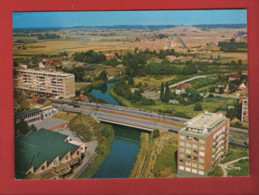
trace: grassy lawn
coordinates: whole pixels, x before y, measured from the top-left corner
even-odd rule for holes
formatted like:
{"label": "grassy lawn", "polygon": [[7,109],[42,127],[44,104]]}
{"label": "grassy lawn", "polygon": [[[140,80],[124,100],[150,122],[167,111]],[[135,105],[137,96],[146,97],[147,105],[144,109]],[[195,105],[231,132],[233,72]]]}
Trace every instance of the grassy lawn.
{"label": "grassy lawn", "polygon": [[203,110],[204,111],[194,111],[194,105],[196,104],[186,105],[177,105],[169,104],[158,102],[156,102],[157,104],[153,106],[143,106],[143,108],[148,110],[152,110],[152,109],[157,112],[159,110],[168,110],[172,112],[172,114],[177,116],[180,113],[185,113],[186,117],[191,118],[206,110],[206,111],[211,112],[216,112],[220,110],[226,110],[229,105],[234,105],[236,101],[235,99],[229,98],[215,97],[213,98],[207,98],[200,102],[198,103],[201,103]]}
{"label": "grassy lawn", "polygon": [[157,177],[170,177],[175,176],[176,172],[176,158],[177,146],[174,142],[173,144],[173,140],[170,140],[164,147],[162,151],[157,157],[154,168],[154,175]]}
{"label": "grassy lawn", "polygon": [[224,158],[221,162],[221,164],[223,164],[230,161],[238,159],[242,157],[250,156],[249,155],[249,153],[248,148],[234,146],[231,144],[229,144],[229,148],[228,152]]}
{"label": "grassy lawn", "polygon": [[217,166],[207,175],[215,177],[222,177],[223,175],[222,169],[218,166]]}
{"label": "grassy lawn", "polygon": [[238,139],[246,141],[248,138],[248,136],[246,135],[236,133],[230,132],[230,136],[231,135],[236,139]]}
{"label": "grassy lawn", "polygon": [[240,167],[240,171],[239,169],[227,170],[228,172],[228,176],[249,176],[249,159],[244,159],[242,160],[241,160],[233,164],[235,168],[236,167]]}
{"label": "grassy lawn", "polygon": [[55,118],[56,118],[69,121],[73,120],[77,115],[78,117],[78,114],[70,112],[67,112],[61,111],[59,112],[52,117]]}
{"label": "grassy lawn", "polygon": [[91,84],[90,82],[76,82],[75,85],[75,89],[79,90],[80,88],[85,86]]}

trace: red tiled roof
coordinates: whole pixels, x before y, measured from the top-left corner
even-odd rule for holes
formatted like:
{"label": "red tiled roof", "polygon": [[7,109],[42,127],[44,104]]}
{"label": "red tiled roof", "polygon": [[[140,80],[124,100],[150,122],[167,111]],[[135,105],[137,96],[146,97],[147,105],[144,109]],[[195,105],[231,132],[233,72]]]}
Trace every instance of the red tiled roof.
{"label": "red tiled roof", "polygon": [[231,78],[240,78],[240,74],[236,73],[232,73],[228,76]]}
{"label": "red tiled roof", "polygon": [[29,101],[35,103],[41,98],[37,97],[34,97]]}
{"label": "red tiled roof", "polygon": [[80,96],[80,100],[81,100],[85,102],[89,102],[89,100],[87,96]]}

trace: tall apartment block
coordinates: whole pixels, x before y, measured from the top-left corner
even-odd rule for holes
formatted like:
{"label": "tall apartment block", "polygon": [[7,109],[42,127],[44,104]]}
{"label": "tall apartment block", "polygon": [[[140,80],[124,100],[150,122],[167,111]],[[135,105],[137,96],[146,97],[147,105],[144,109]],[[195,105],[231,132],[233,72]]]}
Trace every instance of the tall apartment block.
{"label": "tall apartment block", "polygon": [[178,133],[178,161],[177,168],[178,172],[177,177],[189,177],[206,176],[213,166],[220,162],[222,158],[228,150],[229,134],[229,127],[230,123],[229,119],[221,114],[204,112],[198,115],[187,122],[185,127],[181,129]]}
{"label": "tall apartment block", "polygon": [[242,102],[241,119],[241,121],[244,122],[248,123],[248,98],[247,97],[243,99]]}
{"label": "tall apartment block", "polygon": [[68,74],[57,72],[51,72],[41,71],[31,70],[27,69],[29,70],[14,70],[14,88],[15,90],[27,93],[43,95],[57,96],[70,97],[75,95],[75,82],[74,75],[72,74]]}

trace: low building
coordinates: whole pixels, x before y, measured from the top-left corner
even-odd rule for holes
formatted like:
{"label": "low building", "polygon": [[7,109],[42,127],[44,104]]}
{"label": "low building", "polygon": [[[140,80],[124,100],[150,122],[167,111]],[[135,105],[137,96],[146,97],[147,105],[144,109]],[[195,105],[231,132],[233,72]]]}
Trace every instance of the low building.
{"label": "low building", "polygon": [[178,95],[184,93],[186,93],[186,89],[189,87],[191,87],[191,84],[189,83],[184,83],[182,84],[177,86],[176,90],[175,91],[176,94]]}
{"label": "low building", "polygon": [[22,120],[23,120],[28,123],[30,123],[36,121],[41,120],[41,111],[42,113],[41,109],[35,108],[33,109],[31,109],[26,111],[20,112],[16,112],[14,115],[15,122],[16,124],[20,122]]}
{"label": "low building", "polygon": [[71,172],[73,166],[81,163],[81,147],[67,142],[68,136],[55,132],[45,129],[41,129],[36,132],[31,131],[26,135],[20,135],[16,137],[15,142],[15,175],[16,179],[60,179],[65,175]]}
{"label": "low building", "polygon": [[222,88],[223,92],[226,93],[228,92],[229,88],[229,87],[228,83],[216,83],[215,92],[220,93],[220,89]]}
{"label": "low building", "polygon": [[248,89],[244,83],[243,83],[237,88],[236,93],[237,96],[243,95],[244,96],[248,94]]}
{"label": "low building", "polygon": [[50,118],[51,117],[55,114],[58,113],[58,109],[51,106],[49,106],[41,108],[42,114],[42,119]]}
{"label": "low building", "polygon": [[186,177],[205,176],[209,173],[211,169],[219,163],[228,150],[229,136],[229,127],[230,123],[229,119],[221,114],[204,112],[198,115],[190,120],[186,122],[186,126],[179,131],[178,132],[178,150],[177,177]]}
{"label": "low building", "polygon": [[177,57],[173,55],[169,55],[164,58],[170,62],[174,62],[174,61],[176,58]]}
{"label": "low building", "polygon": [[229,79],[227,80],[232,81],[239,80],[240,78],[240,74],[236,73],[232,73],[229,75]]}
{"label": "low building", "polygon": [[89,103],[89,100],[87,96],[81,95],[80,94],[79,98],[81,101]]}

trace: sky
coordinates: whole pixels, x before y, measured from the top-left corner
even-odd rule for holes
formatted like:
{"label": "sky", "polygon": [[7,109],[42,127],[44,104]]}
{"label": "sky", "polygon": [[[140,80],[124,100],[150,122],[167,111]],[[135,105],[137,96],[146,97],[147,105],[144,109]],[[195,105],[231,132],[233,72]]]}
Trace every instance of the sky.
{"label": "sky", "polygon": [[184,25],[207,24],[247,24],[247,13],[245,9],[224,10],[179,10],[157,11],[81,11],[53,12],[13,12],[13,28],[27,28],[50,27],[61,27],[84,26],[101,26],[124,25]]}

